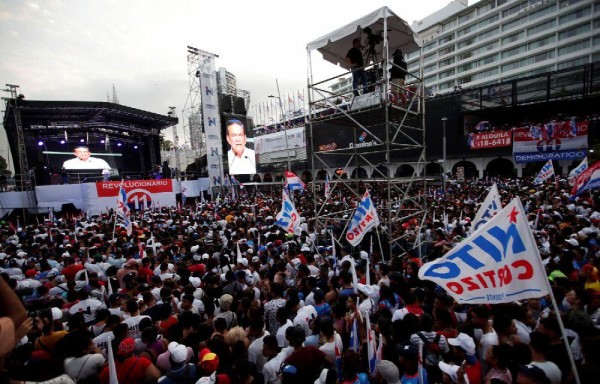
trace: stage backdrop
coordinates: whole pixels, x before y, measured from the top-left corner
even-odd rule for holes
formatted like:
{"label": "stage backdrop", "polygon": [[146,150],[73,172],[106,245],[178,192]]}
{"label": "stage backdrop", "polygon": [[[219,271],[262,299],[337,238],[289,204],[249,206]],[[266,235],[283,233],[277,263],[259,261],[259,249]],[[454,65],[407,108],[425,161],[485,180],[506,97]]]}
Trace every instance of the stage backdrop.
{"label": "stage backdrop", "polygon": [[[46,213],[50,207],[57,211],[61,210],[63,204],[71,203],[89,215],[95,215],[116,207],[117,195],[121,182],[104,182],[64,185],[36,186],[36,195],[40,213]],[[155,207],[176,206],[176,194],[181,193],[185,190],[185,194],[189,198],[199,196],[202,191],[207,191],[209,186],[208,177],[196,180],[179,181],[170,179],[150,180],[130,180],[123,183],[127,196],[127,201],[131,209],[146,209]],[[23,193],[0,193],[0,208],[25,208],[27,203]]]}

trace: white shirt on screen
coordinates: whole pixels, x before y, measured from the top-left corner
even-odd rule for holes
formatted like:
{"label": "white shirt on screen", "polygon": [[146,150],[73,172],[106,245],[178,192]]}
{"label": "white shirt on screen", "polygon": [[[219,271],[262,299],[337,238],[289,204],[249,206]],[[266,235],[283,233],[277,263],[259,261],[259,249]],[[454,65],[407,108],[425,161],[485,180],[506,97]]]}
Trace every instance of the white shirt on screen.
{"label": "white shirt on screen", "polygon": [[229,174],[233,175],[244,174],[256,174],[255,151],[246,147],[243,152],[241,157],[236,157],[231,149],[228,152],[228,156]]}
{"label": "white shirt on screen", "polygon": [[73,169],[77,170],[86,169],[111,169],[110,165],[104,160],[99,158],[91,157],[84,161],[80,160],[79,158],[75,157],[75,158],[68,160],[63,163],[63,168],[68,170]]}

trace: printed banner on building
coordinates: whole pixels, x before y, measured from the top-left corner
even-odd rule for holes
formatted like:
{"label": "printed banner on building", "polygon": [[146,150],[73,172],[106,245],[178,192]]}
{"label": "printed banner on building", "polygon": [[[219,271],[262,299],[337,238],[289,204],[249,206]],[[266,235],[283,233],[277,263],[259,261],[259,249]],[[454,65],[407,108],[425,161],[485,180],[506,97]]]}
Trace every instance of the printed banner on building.
{"label": "printed banner on building", "polygon": [[483,149],[488,148],[503,147],[508,146],[512,144],[512,131],[499,131],[497,132],[473,133],[469,134],[469,144],[472,149]]}
{"label": "printed banner on building", "polygon": [[[126,203],[130,210],[135,210],[148,209],[157,207],[174,206],[176,201],[176,196],[171,179],[160,179],[156,180],[132,180],[123,182],[123,187],[126,193]],[[119,181],[113,181],[109,182],[97,182],[94,192],[92,188],[88,189],[88,201],[96,200],[96,207],[103,211],[116,208],[121,182]]]}
{"label": "printed banner on building", "polygon": [[523,299],[543,297],[549,293],[549,283],[528,221],[520,200],[516,197],[501,211],[466,240],[458,245],[441,258],[422,266],[419,270],[419,279],[432,281],[444,288],[459,304],[505,303]]}
{"label": "printed banner on building", "polygon": [[202,95],[202,109],[203,123],[207,153],[207,162],[209,179],[219,178],[222,180],[224,175],[222,158],[223,150],[222,144],[221,123],[219,112],[219,106],[214,55],[204,52],[199,52],[200,76],[200,87]]}
{"label": "printed banner on building", "polygon": [[513,153],[516,163],[522,163],[555,160],[570,160],[581,159],[586,156],[588,145],[588,121],[576,122],[574,119],[570,121],[552,122],[545,124],[533,125],[529,127],[513,129]]}
{"label": "printed banner on building", "polygon": [[[302,148],[306,146],[305,137],[305,127],[300,127],[298,128],[289,129],[284,132],[280,132],[254,137],[254,147],[257,154],[267,153],[289,149]],[[285,136],[287,132],[287,144]]]}

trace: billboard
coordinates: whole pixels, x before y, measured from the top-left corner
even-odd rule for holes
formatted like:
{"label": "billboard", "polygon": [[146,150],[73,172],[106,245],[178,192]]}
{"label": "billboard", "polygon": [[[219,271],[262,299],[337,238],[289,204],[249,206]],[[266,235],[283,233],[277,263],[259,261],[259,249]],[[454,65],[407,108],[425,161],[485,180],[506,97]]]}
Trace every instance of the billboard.
{"label": "billboard", "polygon": [[[306,146],[305,131],[305,127],[288,129],[285,131],[254,137],[254,148],[257,154],[267,153],[289,149],[302,148]],[[285,136],[287,133],[287,143]]]}
{"label": "billboard", "polygon": [[221,159],[223,153],[220,118],[218,105],[219,105],[214,55],[202,51],[199,56],[200,72],[200,87],[202,95],[202,114],[207,154],[208,175],[210,180],[222,180],[224,175],[223,166]]}
{"label": "billboard", "polygon": [[496,132],[474,133],[469,133],[469,145],[471,149],[482,149],[508,146],[512,144],[512,131],[498,131]]}
{"label": "billboard", "polygon": [[229,175],[250,174],[256,174],[256,160],[255,151],[247,146],[246,126],[243,120],[233,118],[229,120],[225,123],[225,135],[228,146],[227,156]]}
{"label": "billboard", "polygon": [[513,129],[513,155],[517,163],[521,163],[554,160],[570,160],[581,159],[585,157],[587,153],[588,143],[588,121],[577,122],[574,118],[569,121],[552,121],[545,124],[534,124],[528,127],[518,128]]}

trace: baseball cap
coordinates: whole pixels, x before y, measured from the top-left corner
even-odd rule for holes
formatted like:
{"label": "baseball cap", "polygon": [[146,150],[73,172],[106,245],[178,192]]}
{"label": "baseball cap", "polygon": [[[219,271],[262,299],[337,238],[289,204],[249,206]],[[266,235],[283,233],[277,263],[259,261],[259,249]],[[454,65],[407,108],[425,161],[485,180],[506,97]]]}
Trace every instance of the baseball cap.
{"label": "baseball cap", "polygon": [[395,364],[390,361],[386,360],[381,360],[376,367],[376,372],[380,374],[387,384],[400,384],[399,372],[398,368]]}
{"label": "baseball cap", "polygon": [[564,241],[571,245],[575,247],[579,246],[579,242],[575,239],[571,238],[572,239],[567,239]]}
{"label": "baseball cap", "polygon": [[186,346],[182,344],[180,344],[176,342],[171,342],[168,347],[168,351],[169,351],[174,362],[180,364],[178,363],[182,363],[187,360],[188,351]]}
{"label": "baseball cap", "polygon": [[519,368],[519,373],[533,380],[537,383],[545,384],[550,383],[550,381],[543,370],[537,366],[530,364],[526,365],[521,365]]}
{"label": "baseball cap", "polygon": [[[442,361],[441,360],[438,364],[441,371],[447,374],[455,384],[456,383],[458,382],[458,375],[457,373],[460,366],[452,364],[448,364]],[[465,383],[469,384],[469,381],[467,376],[465,373],[464,377]]]}
{"label": "baseball cap", "polygon": [[398,345],[397,344],[396,349],[397,354],[403,357],[411,359],[416,359],[418,356],[418,349],[416,346],[412,345]]}
{"label": "baseball cap", "polygon": [[464,333],[459,333],[456,338],[450,338],[447,340],[450,345],[462,348],[468,355],[475,355],[475,343],[473,339],[468,335]]}

